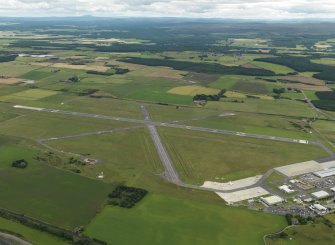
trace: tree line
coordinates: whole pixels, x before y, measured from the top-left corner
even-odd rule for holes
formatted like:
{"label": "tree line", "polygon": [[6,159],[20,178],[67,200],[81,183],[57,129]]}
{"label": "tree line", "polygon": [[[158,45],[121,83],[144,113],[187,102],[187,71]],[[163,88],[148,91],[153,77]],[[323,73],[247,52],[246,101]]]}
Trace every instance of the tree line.
{"label": "tree line", "polygon": [[167,59],[143,58],[133,57],[135,58],[121,59],[121,62],[137,64],[151,66],[165,66],[170,67],[177,70],[181,70],[199,73],[217,74],[234,75],[264,76],[273,76],[276,74],[273,72],[268,70],[255,68],[248,68],[237,66],[228,66],[222,65],[218,63],[201,63],[185,61],[182,61]]}
{"label": "tree line", "polygon": [[26,216],[22,214],[18,214],[5,209],[0,209],[0,217],[17,222],[23,225],[40,231],[45,232],[74,244],[79,245],[107,245],[106,242],[95,239],[90,238],[82,234],[82,229],[78,228],[73,231],[66,230],[58,227]]}

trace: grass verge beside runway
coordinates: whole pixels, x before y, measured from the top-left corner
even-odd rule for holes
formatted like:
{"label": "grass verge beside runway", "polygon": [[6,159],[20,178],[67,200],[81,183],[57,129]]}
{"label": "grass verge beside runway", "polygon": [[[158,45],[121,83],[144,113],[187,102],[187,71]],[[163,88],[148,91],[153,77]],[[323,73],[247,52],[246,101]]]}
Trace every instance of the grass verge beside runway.
{"label": "grass verge beside runway", "polygon": [[159,131],[166,145],[182,179],[187,182],[192,183],[201,184],[206,180],[210,180],[215,181],[216,178],[223,178],[226,180],[232,180],[262,174],[275,167],[308,160],[321,158],[329,156],[324,150],[316,146],[266,140],[235,136],[191,131],[160,127]]}
{"label": "grass verge beside runway", "polygon": [[103,164],[100,164],[96,167],[105,173],[105,180],[114,181],[121,179],[132,179],[144,172],[147,172],[153,174],[162,172],[163,168],[158,156],[154,145],[151,139],[147,128],[141,129],[134,129],[126,131],[115,132],[111,134],[91,136],[61,140],[47,142],[49,145],[58,149],[86,155],[103,161]]}
{"label": "grass verge beside runway", "polygon": [[202,120],[183,122],[181,123],[187,125],[218,129],[237,131],[247,133],[253,133],[272,136],[293,138],[300,139],[307,139],[311,140],[314,136],[310,132],[311,130],[308,125],[308,124],[300,120],[279,116],[275,116],[259,114],[247,113],[236,113],[236,115],[230,116],[210,118]]}
{"label": "grass verge beside runway", "polygon": [[90,118],[79,117],[68,115],[57,114],[38,112],[33,112],[26,110],[25,113],[30,113],[26,115],[7,122],[0,123],[0,132],[7,135],[11,135],[21,137],[25,137],[37,139],[38,138],[43,138],[77,134],[85,132],[93,132],[101,130],[106,130],[119,127],[126,127],[135,124],[128,123],[124,123],[113,121]]}

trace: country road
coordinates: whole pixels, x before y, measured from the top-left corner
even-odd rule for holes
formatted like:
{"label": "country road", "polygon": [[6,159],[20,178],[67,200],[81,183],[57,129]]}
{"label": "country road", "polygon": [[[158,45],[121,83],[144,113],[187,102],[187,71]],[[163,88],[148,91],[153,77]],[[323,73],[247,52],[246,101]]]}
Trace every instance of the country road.
{"label": "country road", "polygon": [[321,114],[327,118],[331,120],[335,120],[335,118],[332,116],[328,114],[316,107],[315,106],[308,97],[305,93],[304,91],[301,91],[305,99],[305,100],[314,111],[316,111],[316,113],[320,113]]}
{"label": "country road", "polygon": [[32,245],[32,244],[20,238],[13,235],[2,232],[0,232],[0,244],[3,245]]}

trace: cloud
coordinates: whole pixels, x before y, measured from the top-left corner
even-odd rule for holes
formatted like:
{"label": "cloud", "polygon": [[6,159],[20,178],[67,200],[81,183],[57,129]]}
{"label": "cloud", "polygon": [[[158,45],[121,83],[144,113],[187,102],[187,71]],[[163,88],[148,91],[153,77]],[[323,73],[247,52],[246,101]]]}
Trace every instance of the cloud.
{"label": "cloud", "polygon": [[0,0],[0,16],[75,16],[84,15],[107,16],[113,17],[118,16],[164,17],[193,17],[251,19],[269,19],[322,18],[335,18],[335,0],[120,0],[20,0]]}

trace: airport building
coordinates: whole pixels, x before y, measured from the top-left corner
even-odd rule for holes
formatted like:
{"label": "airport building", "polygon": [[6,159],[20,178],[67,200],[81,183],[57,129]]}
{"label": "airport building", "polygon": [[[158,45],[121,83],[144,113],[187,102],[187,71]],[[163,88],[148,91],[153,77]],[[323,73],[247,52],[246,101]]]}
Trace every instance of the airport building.
{"label": "airport building", "polygon": [[335,168],[332,168],[324,170],[314,172],[313,174],[317,176],[318,177],[323,178],[333,176],[335,175]]}
{"label": "airport building", "polygon": [[312,204],[314,205],[310,206],[310,209],[316,212],[317,214],[322,215],[326,214],[328,210],[327,209],[327,208],[319,204]]}
{"label": "airport building", "polygon": [[287,185],[283,185],[279,187],[280,190],[288,194],[295,192],[295,190],[291,189],[291,187]]}
{"label": "airport building", "polygon": [[320,191],[312,193],[311,194],[314,198],[319,199],[323,199],[328,197],[331,195],[327,192],[322,190],[323,191]]}
{"label": "airport building", "polygon": [[268,197],[261,197],[261,200],[266,204],[270,206],[273,205],[279,204],[283,202],[284,200],[284,199],[278,196],[270,196]]}

